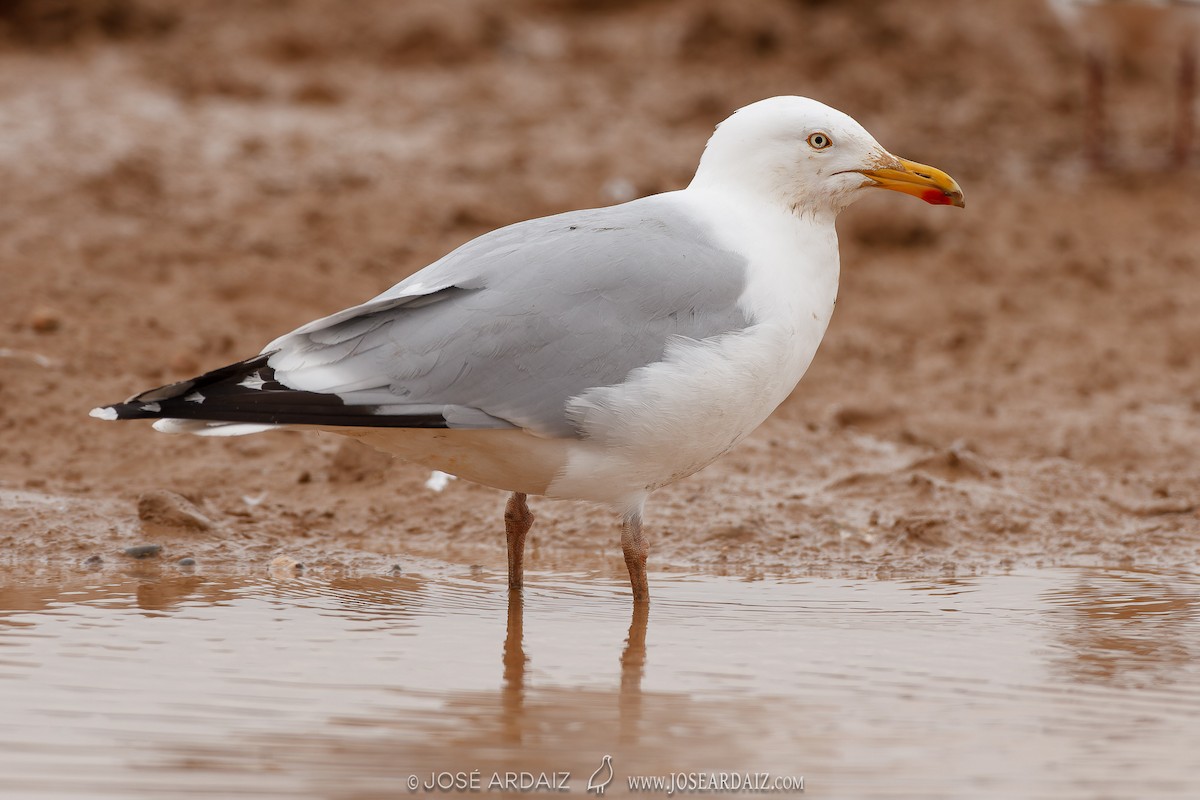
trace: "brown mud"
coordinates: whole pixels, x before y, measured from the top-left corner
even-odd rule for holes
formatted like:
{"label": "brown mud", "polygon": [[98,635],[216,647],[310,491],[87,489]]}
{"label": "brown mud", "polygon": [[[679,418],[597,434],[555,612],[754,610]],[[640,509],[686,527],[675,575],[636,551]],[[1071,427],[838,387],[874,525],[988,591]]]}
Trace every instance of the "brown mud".
{"label": "brown mud", "polygon": [[[990,570],[1017,564],[1195,565],[1200,551],[1200,172],[1159,166],[1167,155],[1169,79],[1151,69],[1125,74],[1111,172],[1089,172],[1081,155],[1082,53],[1040,3],[684,2],[384,2],[114,0],[73,4],[6,3],[0,10],[0,555],[6,570],[75,570],[123,562],[127,546],[162,544],[161,559],[195,558],[203,565],[264,570],[278,555],[316,567],[384,572],[406,554],[503,569],[503,494],[457,481],[438,493],[424,487],[428,473],[333,436],[278,434],[219,441],[163,436],[140,424],[108,425],[86,417],[90,408],[251,354],[280,332],[373,295],[471,237],[506,223],[568,209],[602,205],[685,185],[714,124],[740,105],[774,94],[809,94],[853,114],[893,152],[947,169],[966,189],[966,211],[930,207],[903,196],[873,197],[843,215],[840,306],[808,377],[761,431],[707,471],[657,493],[647,507],[652,566],[736,573],[903,573]],[[534,499],[529,570],[622,570],[616,521],[603,510]]]}

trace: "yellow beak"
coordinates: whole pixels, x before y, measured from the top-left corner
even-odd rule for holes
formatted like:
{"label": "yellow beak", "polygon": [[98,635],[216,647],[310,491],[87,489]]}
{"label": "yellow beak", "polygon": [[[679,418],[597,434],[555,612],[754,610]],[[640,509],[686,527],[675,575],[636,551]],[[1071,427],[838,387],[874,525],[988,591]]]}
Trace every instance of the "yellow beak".
{"label": "yellow beak", "polygon": [[885,163],[878,168],[865,170],[855,170],[866,177],[871,179],[876,187],[900,192],[918,197],[928,203],[942,205],[965,207],[962,190],[954,179],[941,170],[915,162],[893,157],[893,161]]}

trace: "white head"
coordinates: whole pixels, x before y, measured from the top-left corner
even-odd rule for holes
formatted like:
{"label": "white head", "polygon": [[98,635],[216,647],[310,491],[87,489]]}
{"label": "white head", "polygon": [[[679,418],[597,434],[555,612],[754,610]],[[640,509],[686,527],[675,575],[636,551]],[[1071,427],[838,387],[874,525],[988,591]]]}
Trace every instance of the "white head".
{"label": "white head", "polygon": [[963,206],[962,192],[957,183],[942,171],[892,156],[860,124],[844,113],[809,98],[782,96],[759,101],[740,109],[719,125],[706,147],[691,187],[742,190],[782,203],[798,214],[834,215],[871,188],[884,188],[915,195],[929,203]]}

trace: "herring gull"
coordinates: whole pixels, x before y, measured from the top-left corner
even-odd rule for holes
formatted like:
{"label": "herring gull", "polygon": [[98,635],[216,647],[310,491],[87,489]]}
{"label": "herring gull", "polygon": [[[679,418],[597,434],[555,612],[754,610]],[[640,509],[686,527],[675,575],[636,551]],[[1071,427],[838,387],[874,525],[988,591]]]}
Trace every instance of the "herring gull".
{"label": "herring gull", "polygon": [[529,494],[602,503],[622,515],[621,542],[635,601],[648,601],[643,509],[650,492],[693,474],[727,452],[765,420],[799,382],[816,352],[833,312],[839,277],[836,214],[873,188],[908,193],[933,204],[964,206],[961,188],[946,172],[890,155],[854,118],[809,98],[786,96],[761,100],[737,111],[715,129],[688,187],[609,207],[574,211],[518,223],[481,235],[361,305],[318,319],[276,339],[252,358],[91,411],[102,420],[154,418],[156,430],[215,436],[240,435],[281,428],[320,429],[355,438],[408,461],[511,493],[505,512],[509,587],[522,587],[524,540],[534,520],[525,500]]}

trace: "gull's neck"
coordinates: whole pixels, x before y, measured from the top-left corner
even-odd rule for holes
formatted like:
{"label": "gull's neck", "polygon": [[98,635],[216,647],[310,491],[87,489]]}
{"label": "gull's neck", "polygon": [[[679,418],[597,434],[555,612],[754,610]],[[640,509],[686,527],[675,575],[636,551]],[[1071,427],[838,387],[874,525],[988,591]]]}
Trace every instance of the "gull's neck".
{"label": "gull's neck", "polygon": [[803,188],[773,176],[770,180],[758,177],[754,172],[732,172],[719,165],[708,169],[703,162],[685,191],[721,196],[732,203],[762,209],[770,214],[785,213],[818,226],[833,226],[840,208],[835,208],[819,199],[809,197]]}
{"label": "gull's neck", "polygon": [[822,334],[832,312],[839,283],[840,263],[834,213],[797,213],[786,205],[755,192],[693,182],[682,194],[707,221],[723,246],[747,257],[747,287],[741,302],[755,319],[807,328],[817,323]]}

